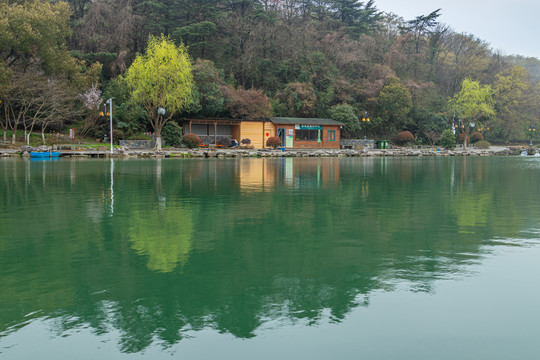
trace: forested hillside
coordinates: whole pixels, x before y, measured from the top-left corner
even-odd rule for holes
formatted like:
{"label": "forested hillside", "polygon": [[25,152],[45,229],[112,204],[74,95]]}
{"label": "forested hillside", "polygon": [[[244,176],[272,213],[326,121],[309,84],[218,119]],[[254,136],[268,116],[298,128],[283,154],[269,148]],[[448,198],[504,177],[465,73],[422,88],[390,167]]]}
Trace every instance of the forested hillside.
{"label": "forested hillside", "polygon": [[[371,121],[367,132],[372,136],[393,136],[403,130],[409,130],[423,143],[437,142],[443,130],[451,127],[453,119],[459,125],[460,110],[450,99],[460,91],[464,80],[469,79],[489,88],[494,113],[485,112],[471,121],[491,139],[503,141],[528,139],[530,125],[537,123],[540,112],[540,61],[535,58],[502,55],[485,41],[468,34],[455,33],[450,25],[439,23],[441,9],[409,19],[379,11],[376,1],[328,0],[74,0],[50,2],[39,0],[2,1],[0,13],[0,47],[4,127],[10,127],[6,118],[20,118],[20,126],[35,114],[35,105],[25,105],[22,94],[28,95],[28,83],[38,83],[44,93],[54,77],[54,87],[61,88],[57,108],[62,117],[51,116],[52,127],[75,122],[82,133],[97,136],[101,129],[97,130],[99,101],[97,95],[114,98],[116,127],[127,136],[146,130],[147,114],[141,106],[130,101],[130,91],[122,77],[137,54],[145,51],[149,35],[166,34],[179,45],[182,41],[187,47],[193,63],[194,103],[176,117],[224,117],[253,118],[269,116],[270,103],[274,116],[331,117],[346,123],[345,136],[360,136],[363,132],[360,119],[367,114]],[[66,98],[78,103],[65,109]],[[34,124],[44,124],[44,114]],[[92,94],[91,84],[98,86]]]}

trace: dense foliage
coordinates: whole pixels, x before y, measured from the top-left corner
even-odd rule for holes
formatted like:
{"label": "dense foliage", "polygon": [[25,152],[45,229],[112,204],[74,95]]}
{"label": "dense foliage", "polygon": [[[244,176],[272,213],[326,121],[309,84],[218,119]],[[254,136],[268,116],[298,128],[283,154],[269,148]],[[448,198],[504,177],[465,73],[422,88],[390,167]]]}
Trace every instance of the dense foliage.
{"label": "dense foliage", "polygon": [[[103,133],[98,108],[87,108],[77,97],[95,84],[106,98],[113,98],[115,126],[127,135],[153,130],[159,137],[162,124],[156,111],[159,106],[166,110],[165,118],[206,117],[258,119],[279,116],[334,118],[345,123],[344,137],[361,137],[364,130],[358,121],[367,113],[371,120],[368,131],[370,137],[394,138],[400,131],[412,131],[422,143],[439,143],[443,130],[452,127],[452,119],[461,119],[466,135],[471,124],[490,130],[490,138],[502,141],[527,139],[527,125],[537,123],[540,113],[540,63],[538,59],[503,55],[491,49],[488,43],[472,35],[456,33],[448,26],[439,22],[441,9],[408,20],[391,13],[380,12],[375,1],[335,0],[294,0],[283,2],[255,0],[186,0],[182,1],[72,0],[49,2],[42,0],[21,0],[0,3],[0,94],[4,100],[2,124],[5,130],[25,126],[30,131],[29,118],[37,125],[53,123],[56,128],[75,125],[94,137]],[[154,43],[165,39],[181,50],[184,59],[185,81],[173,91],[156,85],[154,90],[171,99],[171,103],[147,102],[132,80],[135,68],[140,75],[143,69],[136,60],[160,55]],[[37,104],[24,104],[29,84],[44,83],[53,79],[65,96],[48,97],[54,104],[50,109],[63,109],[67,97],[72,103],[63,116],[49,116],[57,111],[35,116]],[[159,60],[159,67],[145,67],[144,72],[151,78],[160,73],[164,62]]]}
{"label": "dense foliage", "polygon": [[448,149],[452,149],[455,147],[456,141],[455,135],[454,135],[452,130],[448,129],[447,129],[442,132],[442,135],[440,141],[440,145],[445,148]]}

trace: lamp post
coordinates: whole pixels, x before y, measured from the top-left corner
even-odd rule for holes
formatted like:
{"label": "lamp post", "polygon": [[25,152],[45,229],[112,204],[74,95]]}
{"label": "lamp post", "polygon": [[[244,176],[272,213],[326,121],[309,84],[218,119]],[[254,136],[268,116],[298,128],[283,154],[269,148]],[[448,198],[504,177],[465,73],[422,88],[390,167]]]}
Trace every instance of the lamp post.
{"label": "lamp post", "polygon": [[482,126],[478,128],[478,130],[483,136],[485,141],[486,139],[487,141],[487,132],[491,129],[487,126]]}
{"label": "lamp post", "polygon": [[531,124],[528,129],[530,133],[530,146],[534,145],[533,144],[533,135],[535,131],[535,128],[533,124]]}
{"label": "lamp post", "polygon": [[361,120],[363,124],[364,130],[364,139],[366,142],[367,138],[367,124],[369,124],[370,120],[368,117],[368,114],[366,110],[364,114],[364,115]]}
{"label": "lamp post", "polygon": [[459,136],[459,135],[461,131],[462,126],[461,122],[461,118],[459,116],[458,118],[458,122],[459,123],[455,124],[455,120],[453,120],[454,124],[454,135]]}
{"label": "lamp post", "polygon": [[[158,118],[156,122],[158,125],[159,123],[163,124],[162,119],[162,118],[166,113],[166,109],[160,106],[157,110]],[[161,133],[158,138],[157,135],[155,138],[156,142],[155,147],[156,149],[161,150],[162,145],[161,140],[162,142]],[[215,138],[217,135],[217,131],[215,128]]]}
{"label": "lamp post", "polygon": [[[112,98],[110,99],[108,99],[105,104],[105,114],[108,115],[109,115],[110,121],[110,152],[112,155],[113,151],[113,131],[112,112]],[[107,105],[109,105],[109,110],[107,113]]]}

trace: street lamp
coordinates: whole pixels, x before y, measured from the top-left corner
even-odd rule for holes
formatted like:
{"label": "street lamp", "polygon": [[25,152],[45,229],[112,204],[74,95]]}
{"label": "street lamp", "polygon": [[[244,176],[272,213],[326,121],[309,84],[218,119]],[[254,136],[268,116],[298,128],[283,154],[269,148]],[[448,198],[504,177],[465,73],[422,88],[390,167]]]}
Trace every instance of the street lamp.
{"label": "street lamp", "polygon": [[364,139],[366,142],[367,138],[367,124],[369,124],[370,120],[368,117],[367,112],[368,111],[365,111],[364,115],[361,120],[363,124],[364,130]]}
{"label": "street lamp", "polygon": [[[110,117],[110,152],[112,156],[113,150],[113,132],[112,113],[112,99],[108,99],[104,105],[105,111],[104,113]],[[107,105],[109,105],[109,110],[107,113]]]}
{"label": "street lamp", "polygon": [[533,124],[531,124],[528,129],[530,133],[530,146],[534,145],[533,144],[533,135],[535,131],[535,128]]}
{"label": "street lamp", "polygon": [[478,128],[478,130],[483,136],[485,141],[486,139],[487,141],[487,133],[490,129],[490,128],[486,126],[482,126]]}
{"label": "street lamp", "polygon": [[461,118],[459,116],[458,119],[458,124],[455,124],[454,122],[454,135],[459,136],[459,135],[461,131],[462,126],[461,122]]}

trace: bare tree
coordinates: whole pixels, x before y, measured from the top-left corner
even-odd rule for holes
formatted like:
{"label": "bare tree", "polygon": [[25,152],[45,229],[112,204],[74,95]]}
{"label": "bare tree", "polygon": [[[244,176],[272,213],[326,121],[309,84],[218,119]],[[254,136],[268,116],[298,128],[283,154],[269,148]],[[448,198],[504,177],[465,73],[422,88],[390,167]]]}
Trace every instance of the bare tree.
{"label": "bare tree", "polygon": [[64,118],[74,117],[80,115],[82,111],[74,106],[74,97],[72,96],[66,81],[62,79],[48,79],[44,82],[42,82],[43,88],[42,96],[39,97],[32,113],[32,122],[40,127],[42,141],[45,145],[45,131],[52,123],[61,123]]}
{"label": "bare tree", "polygon": [[26,72],[14,71],[9,82],[6,86],[4,97],[4,106],[5,118],[8,128],[12,130],[12,144],[16,144],[16,132],[21,124],[23,124],[26,116],[36,101],[36,97],[39,93],[34,86],[34,77],[31,72]]}
{"label": "bare tree", "polygon": [[48,77],[36,71],[27,71],[25,72],[14,72],[8,85],[5,95],[4,111],[6,120],[7,127],[13,131],[12,140],[12,144],[15,144],[16,138],[16,132],[20,126],[23,126],[25,133],[25,142],[29,145],[29,139],[35,128],[39,126],[43,143],[45,143],[45,131],[52,123],[59,122],[66,118],[73,118],[81,115],[81,111],[75,106],[74,97],[65,79]]}

